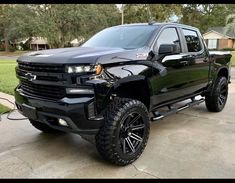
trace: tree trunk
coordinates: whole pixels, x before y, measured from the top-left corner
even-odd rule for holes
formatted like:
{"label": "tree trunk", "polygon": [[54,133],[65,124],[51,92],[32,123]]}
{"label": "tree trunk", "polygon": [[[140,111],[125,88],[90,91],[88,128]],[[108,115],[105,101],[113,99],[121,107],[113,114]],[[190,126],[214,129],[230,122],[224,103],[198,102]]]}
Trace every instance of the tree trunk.
{"label": "tree trunk", "polygon": [[8,37],[6,32],[4,32],[4,40],[5,52],[9,52],[9,42]]}

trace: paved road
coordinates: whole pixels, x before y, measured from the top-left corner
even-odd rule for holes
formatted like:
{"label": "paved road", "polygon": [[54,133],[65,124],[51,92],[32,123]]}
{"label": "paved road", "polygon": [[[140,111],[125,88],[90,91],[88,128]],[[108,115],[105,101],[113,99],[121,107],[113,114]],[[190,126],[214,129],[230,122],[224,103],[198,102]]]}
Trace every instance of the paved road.
{"label": "paved road", "polygon": [[235,67],[232,67],[231,70],[231,78],[234,79],[235,79]]}
{"label": "paved road", "polygon": [[[224,110],[219,113],[211,113],[206,110],[204,103],[171,116],[152,124],[149,141],[145,150],[141,157],[131,165],[124,167],[119,167],[111,165],[102,160],[98,154],[94,146],[74,134],[54,135],[44,134],[34,128],[29,124],[28,120],[18,121],[7,120],[5,115],[0,123],[0,178],[14,178],[18,177],[23,178],[31,177],[35,178],[39,177],[48,178],[60,177],[73,178],[174,178],[206,178],[210,177],[225,178],[235,178],[235,118],[234,114],[235,102],[235,79],[233,79],[229,91],[229,96],[227,104]],[[20,117],[19,113],[14,113],[12,117]],[[234,78],[235,74],[233,69]]]}

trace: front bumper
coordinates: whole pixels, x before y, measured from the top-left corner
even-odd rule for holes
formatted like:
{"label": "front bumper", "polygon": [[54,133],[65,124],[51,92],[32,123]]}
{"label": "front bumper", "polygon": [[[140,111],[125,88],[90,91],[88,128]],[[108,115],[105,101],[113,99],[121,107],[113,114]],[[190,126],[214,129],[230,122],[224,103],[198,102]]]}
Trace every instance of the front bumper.
{"label": "front bumper", "polygon": [[[51,127],[58,130],[75,133],[82,134],[96,134],[101,126],[103,125],[103,116],[94,116],[90,117],[90,113],[95,109],[95,104],[94,97],[70,98],[65,97],[62,99],[57,101],[39,98],[24,94],[18,87],[15,90],[15,97],[17,109],[25,116],[39,122],[45,123]],[[28,106],[36,114],[32,115],[30,112],[26,112],[22,109],[26,107],[24,106]],[[58,123],[58,119],[62,119],[67,122],[68,126],[63,126]]]}

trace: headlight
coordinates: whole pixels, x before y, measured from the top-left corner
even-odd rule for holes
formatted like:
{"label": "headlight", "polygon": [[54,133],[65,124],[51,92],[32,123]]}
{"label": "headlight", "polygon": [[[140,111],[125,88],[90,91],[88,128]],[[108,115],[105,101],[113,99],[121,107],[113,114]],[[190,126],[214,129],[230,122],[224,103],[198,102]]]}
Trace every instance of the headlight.
{"label": "headlight", "polygon": [[96,74],[100,74],[102,70],[102,66],[100,65],[88,65],[86,66],[67,66],[66,68],[66,72],[69,73],[76,73],[91,72],[95,72]]}

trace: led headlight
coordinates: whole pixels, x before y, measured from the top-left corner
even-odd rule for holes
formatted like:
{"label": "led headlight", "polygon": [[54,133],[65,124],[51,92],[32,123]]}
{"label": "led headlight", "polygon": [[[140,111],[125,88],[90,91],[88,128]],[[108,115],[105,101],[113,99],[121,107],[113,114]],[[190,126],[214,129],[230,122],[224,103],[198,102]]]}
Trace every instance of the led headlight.
{"label": "led headlight", "polygon": [[102,70],[102,69],[101,65],[83,65],[81,66],[67,66],[66,68],[66,72],[69,73],[76,73],[91,72],[95,72],[96,74],[100,74]]}
{"label": "led headlight", "polygon": [[94,66],[87,65],[89,66],[68,66],[66,67],[66,71],[69,73],[75,73],[90,72],[95,72],[96,70],[95,71],[95,66],[93,65]]}

